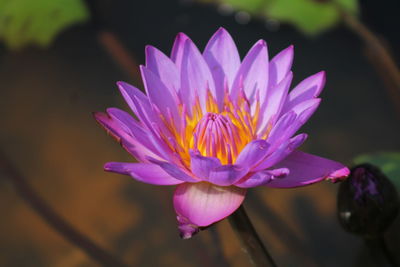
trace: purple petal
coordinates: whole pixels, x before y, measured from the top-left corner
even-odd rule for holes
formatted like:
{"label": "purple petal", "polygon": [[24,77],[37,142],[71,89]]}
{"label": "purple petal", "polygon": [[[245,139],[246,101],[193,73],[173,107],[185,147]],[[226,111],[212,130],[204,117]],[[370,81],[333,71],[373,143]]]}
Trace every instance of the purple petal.
{"label": "purple petal", "polygon": [[297,115],[295,120],[285,131],[284,136],[288,136],[289,137],[296,133],[308,120],[316,110],[318,107],[320,103],[321,99],[317,98],[315,99],[311,99],[301,103],[292,108],[292,112],[294,112],[299,115]]}
{"label": "purple petal", "polygon": [[152,109],[148,98],[145,94],[135,87],[131,85],[124,82],[118,82],[117,84],[122,95],[129,106],[142,123],[144,123],[148,129],[152,129],[151,123],[157,121],[157,120]]}
{"label": "purple petal", "polygon": [[179,71],[181,68],[182,61],[184,50],[185,44],[188,39],[189,41],[189,37],[188,37],[183,33],[179,33],[176,37],[175,42],[174,42],[171,54],[171,58],[176,65]]}
{"label": "purple petal", "polygon": [[264,140],[254,140],[245,146],[238,156],[236,160],[235,164],[243,166],[246,166],[251,169],[254,165],[258,164],[266,155],[268,151],[268,149],[270,145]]}
{"label": "purple petal", "polygon": [[106,171],[113,172],[126,175],[129,175],[136,180],[149,184],[158,185],[174,185],[183,183],[183,181],[175,179],[168,174],[161,168],[155,164],[143,163],[131,163],[113,162],[109,162],[105,164],[104,168]]}
{"label": "purple petal", "polygon": [[154,47],[150,46],[146,46],[146,67],[154,73],[160,80],[170,91],[173,96],[179,89],[180,87],[180,75],[178,69],[173,61],[158,49]]}
{"label": "purple petal", "polygon": [[285,102],[287,95],[293,76],[292,72],[288,72],[290,73],[276,86],[271,88],[270,87],[267,95],[267,99],[264,103],[264,105],[262,108],[262,113],[261,122],[259,126],[258,134],[263,135],[268,125],[274,125],[283,106]]}
{"label": "purple petal", "polygon": [[203,54],[203,56],[209,67],[212,73],[215,82],[217,97],[217,101],[219,105],[222,105],[224,91],[226,85],[229,89],[232,85],[235,77],[240,65],[240,59],[238,51],[236,46],[232,38],[229,34],[224,28],[220,28],[211,38],[208,43]]}
{"label": "purple petal", "polygon": [[275,149],[289,138],[295,134],[307,121],[310,117],[316,110],[320,103],[321,99],[311,99],[299,104],[290,111],[282,116],[277,123],[273,128],[267,140],[271,145],[271,149]]}
{"label": "purple petal", "polygon": [[196,175],[199,178],[204,180],[208,180],[210,175],[210,172],[221,165],[221,161],[217,158],[211,157],[205,157],[200,155],[193,152],[191,154],[191,169],[192,173]]}
{"label": "purple petal", "polygon": [[[185,183],[177,186],[173,197],[174,207],[179,219],[180,226],[180,230],[187,230],[187,232],[181,232],[182,236],[186,238],[190,238],[194,228],[198,226],[201,227],[207,226],[223,219],[233,213],[242,203],[245,197],[246,189],[244,189],[232,186],[228,187],[222,187],[210,184],[210,183],[203,182],[194,184],[189,183]],[[187,225],[192,227],[183,227]]]}
{"label": "purple petal", "polygon": [[141,65],[141,71],[145,86],[147,94],[151,102],[155,105],[168,121],[171,120],[176,128],[180,127],[180,116],[177,109],[178,99],[171,94],[171,93],[155,74],[145,67]]}
{"label": "purple petal", "polygon": [[282,143],[277,150],[274,151],[268,156],[257,166],[252,170],[257,171],[258,171],[266,169],[271,167],[283,160],[285,158],[300,146],[304,143],[307,137],[307,134],[300,134]]}
{"label": "purple petal", "polygon": [[311,99],[318,97],[322,90],[325,84],[326,78],[325,73],[326,72],[322,71],[318,73],[311,76],[307,78],[301,82],[290,92],[286,103],[284,107],[284,112],[288,111],[293,107],[300,103],[305,101]]}
{"label": "purple petal", "polygon": [[286,188],[303,186],[321,181],[322,180],[329,179],[335,181],[345,178],[349,175],[349,169],[345,166],[338,162],[316,156],[299,151],[295,151],[274,167],[281,168],[287,168],[290,170],[290,174],[286,177],[282,179],[275,179],[266,185],[270,187],[281,188]]}
{"label": "purple petal", "polygon": [[231,165],[225,165],[218,167],[210,171],[209,178],[209,182],[214,184],[217,185],[224,186],[228,186],[234,184],[248,173],[249,169],[247,166]]}
{"label": "purple petal", "polygon": [[110,134],[119,142],[122,146],[126,150],[137,159],[144,162],[148,162],[147,161],[146,157],[149,156],[153,157],[157,159],[162,159],[156,154],[147,148],[142,144],[135,139],[130,133],[126,131],[127,127],[125,127],[119,122],[113,119],[108,115],[101,112],[97,112],[93,114],[98,123]]}
{"label": "purple petal", "polygon": [[273,127],[267,139],[267,141],[271,146],[270,150],[274,150],[278,147],[284,142],[290,138],[292,134],[287,131],[295,122],[297,117],[296,113],[294,111],[290,111],[281,117]]}
{"label": "purple petal", "polygon": [[157,160],[152,158],[148,158],[150,162],[155,164],[162,168],[163,170],[171,176],[182,181],[196,183],[196,182],[200,182],[200,180],[195,178],[188,172],[182,168],[174,164],[168,162]]}
{"label": "purple petal", "polygon": [[[171,136],[170,132],[167,130],[165,126],[160,120],[154,113],[151,106],[147,96],[143,94],[140,90],[126,83],[122,82],[117,82],[118,86],[125,100],[139,119],[152,134],[151,138],[153,143],[157,146],[159,151],[163,151],[164,158],[166,159],[170,158],[171,150],[164,142],[160,137],[160,132],[167,137]],[[158,127],[153,127],[156,125]]]}
{"label": "purple petal", "polygon": [[[124,111],[117,108],[107,108],[107,112],[112,119],[118,122],[127,134],[128,133],[136,139],[140,143],[150,150],[154,152],[159,152],[157,146],[153,142],[153,137],[149,130],[144,128],[140,126],[138,122],[133,119],[130,114]],[[158,153],[159,157],[162,155]]]}
{"label": "purple petal", "polygon": [[260,40],[250,49],[248,53],[243,60],[235,79],[231,91],[232,99],[236,99],[241,88],[243,88],[247,98],[249,99],[250,103],[253,103],[256,98],[258,92],[261,101],[264,101],[267,92],[268,78],[268,67],[269,67],[267,46],[264,40]]}
{"label": "purple petal", "polygon": [[280,83],[287,75],[290,70],[292,65],[294,52],[293,45],[292,45],[287,48],[283,50],[278,54],[270,61],[269,68],[269,87],[272,87]]}
{"label": "purple petal", "polygon": [[209,68],[203,57],[200,52],[192,41],[189,38],[185,43],[182,57],[181,66],[181,85],[180,96],[182,101],[186,104],[189,109],[188,111],[191,112],[190,108],[195,101],[197,95],[198,95],[201,106],[204,112],[206,105],[207,91],[210,90],[211,94],[216,98],[216,93],[215,89],[214,80],[212,76]]}
{"label": "purple petal", "polygon": [[265,170],[257,172],[251,176],[243,182],[237,183],[234,185],[243,188],[250,188],[265,185],[275,179],[282,179],[287,176],[290,172],[289,169],[285,168],[281,168],[279,169]]}

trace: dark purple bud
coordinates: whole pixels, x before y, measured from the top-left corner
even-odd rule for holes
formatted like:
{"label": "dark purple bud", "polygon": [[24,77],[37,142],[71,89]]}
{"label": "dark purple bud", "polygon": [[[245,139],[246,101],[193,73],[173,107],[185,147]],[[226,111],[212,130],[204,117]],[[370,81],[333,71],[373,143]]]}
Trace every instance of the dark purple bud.
{"label": "dark purple bud", "polygon": [[338,215],[340,223],[346,231],[366,237],[375,237],[381,235],[391,224],[397,215],[399,208],[399,198],[396,189],[389,179],[375,166],[368,164],[363,164],[354,167],[351,171],[350,176],[340,184],[338,195]]}

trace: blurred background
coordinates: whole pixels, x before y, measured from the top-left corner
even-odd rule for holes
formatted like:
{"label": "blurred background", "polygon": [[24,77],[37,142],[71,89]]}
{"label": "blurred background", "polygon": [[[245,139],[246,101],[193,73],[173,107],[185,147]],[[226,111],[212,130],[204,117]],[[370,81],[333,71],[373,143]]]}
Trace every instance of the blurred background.
{"label": "blurred background", "polygon": [[[0,149],[34,189],[57,213],[96,243],[130,266],[250,266],[227,220],[220,222],[189,240],[181,240],[178,235],[172,203],[173,188],[147,185],[134,181],[129,177],[103,172],[102,165],[108,161],[129,161],[134,160],[93,121],[91,113],[113,106],[128,109],[114,84],[121,79],[142,88],[137,67],[144,62],[144,46],[150,43],[169,55],[176,34],[183,31],[202,49],[215,31],[222,25],[230,32],[243,56],[258,39],[267,40],[270,57],[291,44],[295,45],[294,84],[321,70],[327,71],[327,83],[322,95],[323,101],[317,112],[302,130],[310,135],[302,150],[353,165],[353,159],[362,154],[400,150],[399,106],[390,83],[361,36],[345,22],[340,12],[328,0],[229,0],[225,1],[157,0],[140,1],[130,0],[55,1],[0,0]],[[244,203],[263,241],[280,266],[367,266],[368,257],[362,240],[342,230],[336,218],[336,184],[325,182],[310,187],[283,190],[257,188],[250,191]],[[98,266],[95,262],[46,223],[22,198],[5,172],[0,174],[0,266]],[[391,52],[394,62],[400,63],[399,1],[340,1],[345,13],[363,22]],[[399,218],[387,233],[390,248],[400,249]]]}

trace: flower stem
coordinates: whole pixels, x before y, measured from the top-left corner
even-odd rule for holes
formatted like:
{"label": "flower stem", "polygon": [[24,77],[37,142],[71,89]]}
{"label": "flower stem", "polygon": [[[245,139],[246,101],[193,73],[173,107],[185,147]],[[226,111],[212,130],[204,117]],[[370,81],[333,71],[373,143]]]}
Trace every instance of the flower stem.
{"label": "flower stem", "polygon": [[235,231],[237,235],[240,240],[244,250],[249,257],[251,262],[254,266],[276,267],[277,266],[256,232],[242,204],[238,209],[238,210],[229,217],[229,221],[232,227]]}
{"label": "flower stem", "polygon": [[369,249],[372,257],[376,264],[376,266],[389,267],[398,267],[400,266],[396,259],[389,249],[388,248],[385,240],[383,236],[379,236],[377,237],[369,238],[365,238],[365,243]]}
{"label": "flower stem", "polygon": [[118,259],[114,257],[87,237],[75,229],[51,208],[33,189],[26,181],[25,179],[7,158],[0,153],[0,171],[7,177],[8,177],[15,187],[17,192],[45,222],[71,243],[82,250],[91,258],[103,266],[113,266],[120,267],[127,266]]}
{"label": "flower stem", "polygon": [[361,40],[365,43],[367,50],[369,59],[373,64],[386,86],[388,95],[392,101],[399,116],[400,116],[400,71],[389,51],[382,41],[365,25],[353,14],[348,11],[337,1],[333,1],[340,13],[344,24],[354,33],[359,36]]}

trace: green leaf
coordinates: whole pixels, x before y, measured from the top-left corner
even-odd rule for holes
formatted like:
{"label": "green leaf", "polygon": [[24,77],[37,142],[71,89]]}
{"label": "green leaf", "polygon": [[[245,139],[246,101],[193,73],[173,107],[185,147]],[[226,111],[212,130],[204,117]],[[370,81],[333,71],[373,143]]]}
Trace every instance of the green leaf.
{"label": "green leaf", "polygon": [[370,163],[379,167],[388,177],[390,179],[396,184],[396,186],[400,188],[400,152],[386,152],[382,153],[370,154],[360,155],[354,159],[355,164]]}
{"label": "green leaf", "polygon": [[86,21],[89,17],[89,13],[82,0],[0,0],[0,39],[4,41],[9,48],[14,49],[18,49],[31,44],[35,44],[44,47],[48,46],[54,39],[57,34],[69,26]]}
{"label": "green leaf", "polygon": [[317,34],[334,26],[340,21],[340,13],[337,7],[338,5],[351,14],[358,14],[358,0],[197,0],[206,3],[214,2],[219,3],[223,3],[231,6],[236,10],[249,12],[251,15],[264,17],[268,19],[274,19],[284,23],[288,23],[292,24],[303,32],[310,35]]}
{"label": "green leaf", "polygon": [[237,10],[240,10],[249,12],[254,14],[255,13],[259,12],[259,11],[264,5],[266,1],[267,0],[223,0],[224,3],[230,5]]}
{"label": "green leaf", "polygon": [[[307,34],[316,34],[335,26],[340,20],[340,14],[336,5],[332,1],[314,0],[264,0],[272,4],[267,5],[264,11],[266,16],[272,18],[276,19],[282,22],[286,22],[291,23]],[[352,13],[357,12],[357,0],[338,0],[336,1],[346,10]]]}

